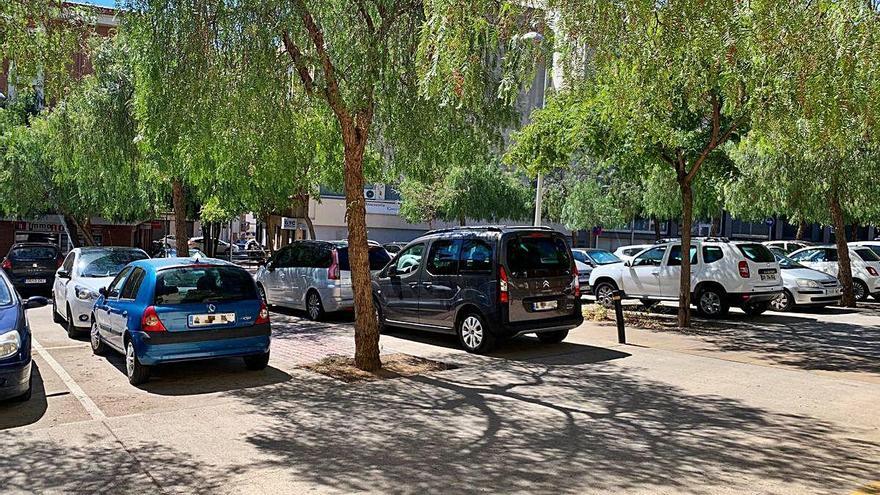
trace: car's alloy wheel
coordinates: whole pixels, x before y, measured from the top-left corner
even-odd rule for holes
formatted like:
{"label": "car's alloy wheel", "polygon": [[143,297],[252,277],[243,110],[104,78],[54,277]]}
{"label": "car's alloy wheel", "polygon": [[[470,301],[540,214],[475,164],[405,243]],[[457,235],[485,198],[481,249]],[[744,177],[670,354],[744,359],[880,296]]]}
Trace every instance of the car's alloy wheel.
{"label": "car's alloy wheel", "polygon": [[101,339],[99,334],[97,322],[93,320],[90,331],[90,343],[94,354],[99,355],[103,354],[105,350],[105,345]]}
{"label": "car's alloy wheel", "polygon": [[722,303],[720,295],[714,291],[708,290],[701,293],[699,301],[699,305],[701,312],[708,316],[715,316],[721,313]]}
{"label": "car's alloy wheel", "polygon": [[783,290],[779,295],[770,302],[770,306],[772,310],[782,312],[789,311],[793,305],[792,297],[787,290]]}
{"label": "car's alloy wheel", "polygon": [[59,313],[58,314],[57,305],[56,299],[53,293],[52,302],[52,310],[53,322],[57,324],[61,324],[65,322]]}
{"label": "car's alloy wheel", "polygon": [[321,303],[320,296],[315,292],[310,292],[307,298],[307,312],[310,320],[316,321],[319,320],[323,313],[323,309]]}
{"label": "car's alloy wheel", "polygon": [[133,344],[130,340],[126,344],[125,360],[126,362],[126,371],[129,381],[133,385],[139,385],[146,382],[148,380],[150,372],[150,368],[140,363],[140,362],[136,355]]}
{"label": "car's alloy wheel", "polygon": [[606,282],[602,282],[597,286],[595,294],[596,302],[607,308],[612,307],[613,303],[613,295],[615,288],[610,284]]}
{"label": "car's alloy wheel", "polygon": [[857,301],[863,301],[867,299],[868,295],[868,290],[866,285],[862,282],[858,280],[854,280],[853,284],[853,288],[854,296]]}
{"label": "car's alloy wheel", "polygon": [[463,320],[461,327],[461,338],[468,350],[473,350],[478,349],[483,342],[484,336],[483,326],[478,317],[470,315]]}
{"label": "car's alloy wheel", "polygon": [[67,318],[66,329],[69,338],[75,338],[78,336],[79,332],[75,325],[74,320],[71,310],[68,304],[66,311]]}

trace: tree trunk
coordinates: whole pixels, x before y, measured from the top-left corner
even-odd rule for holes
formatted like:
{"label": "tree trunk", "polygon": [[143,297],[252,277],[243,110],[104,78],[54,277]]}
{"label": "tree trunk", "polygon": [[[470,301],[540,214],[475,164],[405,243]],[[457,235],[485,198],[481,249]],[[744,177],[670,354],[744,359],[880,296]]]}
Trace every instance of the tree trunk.
{"label": "tree trunk", "polygon": [[855,242],[859,241],[858,234],[858,229],[859,227],[858,223],[853,223],[851,226],[851,241]]}
{"label": "tree trunk", "polygon": [[172,200],[175,224],[175,244],[178,256],[184,257],[188,256],[188,239],[186,229],[186,202],[185,193],[182,181],[178,180],[172,180]]}
{"label": "tree trunk", "polygon": [[806,220],[800,220],[798,224],[798,228],[796,233],[795,240],[804,240],[806,235],[806,231],[808,226]]}
{"label": "tree trunk", "polygon": [[312,221],[308,214],[308,210],[306,212],[303,218],[304,218],[307,228],[309,234],[309,238],[313,240],[316,239],[316,235],[313,222]]}
{"label": "tree trunk", "polygon": [[718,237],[720,233],[721,215],[711,218],[711,226],[709,236],[712,237]]}
{"label": "tree trunk", "polygon": [[66,214],[62,214],[65,223],[72,249],[73,248],[81,247],[81,243],[79,237],[79,229],[78,222],[71,216]]}
{"label": "tree trunk", "polygon": [[577,246],[577,231],[573,230],[571,232],[571,237],[572,247],[576,248]]}
{"label": "tree trunk", "polygon": [[651,219],[653,226],[655,238],[655,242],[660,240],[662,235],[661,234],[660,223],[656,216],[652,216]]}
{"label": "tree trunk", "polygon": [[681,263],[680,282],[678,317],[678,326],[682,328],[686,328],[690,327],[690,317],[691,289],[690,284],[691,272],[690,246],[693,215],[693,193],[692,186],[689,182],[683,181],[679,183],[682,203],[681,246],[682,259]]}
{"label": "tree trunk", "polygon": [[466,218],[464,214],[460,214],[458,219],[459,221],[459,225],[463,227],[466,225]]}
{"label": "tree trunk", "polygon": [[352,273],[352,287],[354,294],[355,318],[355,367],[365,371],[373,371],[381,368],[378,326],[375,317],[368,257],[368,251],[365,201],[363,191],[364,184],[363,159],[367,138],[369,123],[359,125],[350,121],[347,125],[342,125],[342,133],[344,148],[344,186],[347,206],[346,215],[348,230],[349,259]]}
{"label": "tree trunk", "polygon": [[830,197],[830,208],[832,216],[832,220],[835,231],[835,242],[838,253],[838,277],[843,287],[843,296],[841,300],[841,305],[845,307],[855,307],[856,305],[853,288],[853,281],[849,251],[845,234],[844,216],[836,189],[829,193]]}

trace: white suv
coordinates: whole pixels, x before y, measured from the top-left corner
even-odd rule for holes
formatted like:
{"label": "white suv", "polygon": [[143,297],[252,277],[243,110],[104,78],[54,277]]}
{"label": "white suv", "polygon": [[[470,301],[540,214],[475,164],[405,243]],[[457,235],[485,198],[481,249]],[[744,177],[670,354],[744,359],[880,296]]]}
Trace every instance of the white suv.
{"label": "white suv", "polygon": [[[870,295],[880,296],[880,258],[870,245],[861,245],[849,244],[854,295],[858,301],[863,301]],[[838,251],[835,245],[825,245],[823,246],[813,246],[798,250],[790,254],[790,258],[807,267],[826,273],[835,277],[839,277]]]}
{"label": "white suv", "polygon": [[[692,269],[691,282],[692,300],[701,314],[708,317],[721,317],[727,313],[731,305],[738,305],[749,315],[757,315],[765,312],[771,302],[783,289],[779,266],[774,255],[760,243],[694,239],[690,251]],[[657,244],[642,251],[625,263],[598,267],[593,270],[589,282],[599,303],[607,306],[611,305],[613,291],[621,290],[626,298],[638,298],[647,303],[660,300],[678,301],[680,286],[681,242],[672,241]]]}

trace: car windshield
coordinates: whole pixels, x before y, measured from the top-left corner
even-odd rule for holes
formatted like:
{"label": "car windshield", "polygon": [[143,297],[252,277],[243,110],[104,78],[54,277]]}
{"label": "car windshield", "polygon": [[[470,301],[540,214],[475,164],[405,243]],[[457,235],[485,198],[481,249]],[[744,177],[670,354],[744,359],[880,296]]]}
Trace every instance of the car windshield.
{"label": "car windshield", "polygon": [[767,263],[776,261],[776,258],[766,246],[759,244],[740,244],[738,247],[741,253],[748,259],[754,262],[763,263]]}
{"label": "car windshield", "polygon": [[[391,258],[387,251],[383,248],[378,246],[371,246],[369,249],[369,270],[374,271],[381,270],[387,265]],[[340,271],[350,271],[351,269],[349,261],[348,251],[348,247],[338,247],[337,251],[339,267]]]}
{"label": "car windshield", "polygon": [[79,264],[79,268],[80,276],[87,278],[94,278],[115,277],[129,262],[149,258],[146,254],[139,250],[100,250],[98,251],[86,251],[81,254]]}
{"label": "car windshield", "polygon": [[507,243],[507,252],[506,256],[507,266],[510,270],[512,278],[526,278],[569,275],[571,271],[571,261],[568,248],[561,238],[541,233],[531,234],[519,235],[510,239]]}
{"label": "car windshield", "polygon": [[22,260],[52,260],[56,258],[58,254],[57,248],[50,246],[24,246],[12,249],[9,257],[13,259]]}
{"label": "car windshield", "polygon": [[598,251],[592,251],[589,253],[590,257],[594,260],[597,265],[603,265],[621,262],[619,258],[610,252],[609,251]]}
{"label": "car windshield", "polygon": [[13,300],[11,292],[9,286],[6,281],[0,278],[0,306],[6,306],[11,304]]}
{"label": "car windshield", "polygon": [[248,272],[240,268],[232,266],[213,266],[198,265],[171,269],[160,271],[157,276],[155,294],[155,305],[166,305],[248,300],[257,299],[255,284]]}
{"label": "car windshield", "polygon": [[781,269],[805,268],[804,267],[792,259],[779,253],[774,253],[777,261]]}

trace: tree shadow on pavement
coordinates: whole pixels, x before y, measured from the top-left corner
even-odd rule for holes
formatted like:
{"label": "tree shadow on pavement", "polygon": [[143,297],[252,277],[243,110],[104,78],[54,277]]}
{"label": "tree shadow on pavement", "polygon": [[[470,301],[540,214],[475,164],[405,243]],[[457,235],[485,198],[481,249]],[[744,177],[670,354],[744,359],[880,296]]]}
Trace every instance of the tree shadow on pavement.
{"label": "tree shadow on pavement", "polygon": [[776,413],[719,396],[689,394],[683,389],[639,376],[641,369],[620,367],[608,361],[572,366],[495,359],[491,364],[408,378],[346,386],[306,379],[261,389],[230,392],[251,404],[254,412],[270,420],[245,438],[271,460],[264,467],[289,469],[292,477],[341,492],[428,493],[472,493],[488,491],[506,493],[617,493],[644,492],[709,493],[724,490],[733,492],[838,493],[875,478],[880,467],[880,445],[858,438],[828,422],[805,416]]}
{"label": "tree shadow on pavement", "polygon": [[167,493],[175,491],[187,493],[212,493],[222,488],[225,477],[240,472],[237,468],[220,470],[209,464],[198,462],[185,453],[155,442],[143,442],[127,445],[128,451],[107,431],[82,435],[74,443],[68,438],[63,442],[34,438],[25,434],[0,436],[0,486],[4,492],[41,493],[48,491],[60,493]]}
{"label": "tree shadow on pavement", "polygon": [[644,319],[633,325],[653,331],[684,334],[697,337],[709,345],[707,349],[711,350],[752,352],[778,364],[809,370],[846,371],[880,374],[880,326],[850,323],[823,321],[808,314],[793,315],[770,313],[755,317],[749,317],[744,314],[731,312],[724,320],[693,319],[691,328],[684,330],[678,329],[673,317],[660,316],[651,320]]}

